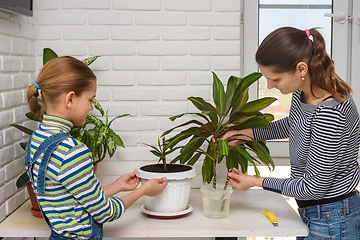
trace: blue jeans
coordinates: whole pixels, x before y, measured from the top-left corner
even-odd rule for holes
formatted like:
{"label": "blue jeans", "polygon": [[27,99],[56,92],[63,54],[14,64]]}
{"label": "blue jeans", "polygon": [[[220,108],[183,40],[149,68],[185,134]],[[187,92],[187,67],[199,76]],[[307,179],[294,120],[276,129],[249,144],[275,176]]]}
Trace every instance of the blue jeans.
{"label": "blue jeans", "polygon": [[[90,217],[92,233],[91,237],[88,239],[93,240],[101,240],[103,237],[103,229],[102,224],[97,223],[92,217]],[[70,238],[62,236],[58,234],[53,230],[52,229],[51,234],[49,240],[67,240],[72,239],[74,238]]]}
{"label": "blue jeans", "polygon": [[360,197],[358,192],[357,194],[349,198],[336,202],[303,208],[299,208],[299,212],[302,219],[309,229],[309,233],[305,240],[360,240]]}

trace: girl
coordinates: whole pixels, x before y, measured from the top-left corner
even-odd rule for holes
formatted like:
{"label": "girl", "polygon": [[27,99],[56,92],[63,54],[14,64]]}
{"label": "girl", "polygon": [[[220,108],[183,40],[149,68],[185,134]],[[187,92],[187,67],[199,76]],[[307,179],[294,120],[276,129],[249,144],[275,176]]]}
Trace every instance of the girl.
{"label": "girl", "polygon": [[257,140],[282,139],[289,138],[289,145],[291,172],[291,177],[287,179],[268,178],[245,175],[235,168],[229,174],[231,183],[240,191],[249,189],[254,186],[295,198],[299,207],[299,211],[302,219],[309,228],[309,235],[304,239],[360,239],[360,196],[355,189],[359,182],[360,174],[358,163],[359,139],[359,114],[351,96],[353,91],[350,86],[337,75],[334,70],[334,63],[326,53],[325,42],[322,36],[316,29],[312,29],[304,31],[289,27],[284,27],[275,30],[264,39],[256,53],[256,60],[263,75],[267,80],[268,89],[274,88],[279,89],[282,94],[293,93],[290,112],[288,117],[270,123],[270,129],[248,129],[241,131],[227,132],[222,139],[229,139],[229,145],[240,144],[244,134]]}
{"label": "girl", "polygon": [[[29,140],[25,156],[25,165],[44,218],[52,231],[49,239],[102,239],[102,224],[119,218],[127,208],[143,195],[154,196],[159,195],[167,184],[166,178],[151,180],[135,190],[139,182],[135,171],[120,177],[114,182],[103,188],[94,174],[91,153],[85,144],[70,137],[69,132],[74,125],[79,126],[84,125],[87,114],[93,109],[92,101],[96,94],[96,78],[92,71],[82,62],[72,57],[58,57],[47,62],[40,71],[37,80],[28,88],[27,97],[31,112],[35,113],[43,119],[37,130],[33,134]],[[121,191],[133,191],[134,191],[120,198],[111,196]],[[38,97],[40,88],[42,103],[40,106]]]}

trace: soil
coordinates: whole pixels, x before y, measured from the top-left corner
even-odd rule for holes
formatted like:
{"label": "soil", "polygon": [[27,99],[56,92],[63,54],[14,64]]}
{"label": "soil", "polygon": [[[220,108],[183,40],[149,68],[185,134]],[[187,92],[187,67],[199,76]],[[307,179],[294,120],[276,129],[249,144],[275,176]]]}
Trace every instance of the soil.
{"label": "soil", "polygon": [[141,170],[149,172],[164,173],[168,173],[183,172],[188,171],[192,169],[192,167],[184,165],[174,164],[167,164],[167,170],[164,169],[163,164],[154,164],[152,165],[147,165],[140,168]]}

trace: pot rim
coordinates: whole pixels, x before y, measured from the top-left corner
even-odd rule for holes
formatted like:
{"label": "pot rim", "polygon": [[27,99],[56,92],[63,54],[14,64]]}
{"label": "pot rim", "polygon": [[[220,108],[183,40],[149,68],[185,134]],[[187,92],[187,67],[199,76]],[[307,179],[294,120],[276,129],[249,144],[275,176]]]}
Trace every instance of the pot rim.
{"label": "pot rim", "polygon": [[[149,179],[166,177],[168,181],[175,180],[190,179],[196,176],[196,171],[194,167],[189,165],[185,165],[191,167],[191,169],[187,171],[182,172],[168,173],[164,173],[150,172],[144,171],[139,168],[137,168],[137,171],[136,176],[137,176],[142,179]],[[185,164],[175,164],[178,165],[183,165]],[[150,165],[154,165],[152,164],[147,164]]]}

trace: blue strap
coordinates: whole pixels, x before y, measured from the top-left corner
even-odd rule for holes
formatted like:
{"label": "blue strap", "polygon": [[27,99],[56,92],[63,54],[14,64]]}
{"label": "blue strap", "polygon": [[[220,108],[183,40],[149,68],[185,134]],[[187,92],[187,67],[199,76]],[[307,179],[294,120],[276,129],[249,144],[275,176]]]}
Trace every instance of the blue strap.
{"label": "blue strap", "polygon": [[39,157],[42,152],[44,152],[39,168],[38,174],[37,191],[42,194],[46,193],[45,192],[45,176],[48,164],[49,161],[51,156],[54,151],[63,140],[69,137],[69,135],[63,133],[59,133],[51,136],[44,141],[39,147],[34,156],[34,159],[37,159],[38,155]]}
{"label": "blue strap", "polygon": [[31,137],[29,140],[26,149],[25,159],[24,164],[26,165],[27,171],[30,177],[30,180],[33,181],[32,172],[33,165],[37,158],[43,153],[44,153],[39,167],[38,176],[37,186],[36,188],[38,193],[40,193],[44,194],[45,192],[45,175],[48,163],[53,152],[63,140],[69,137],[69,135],[64,133],[58,133],[49,137],[43,141],[37,149],[32,160],[30,157],[30,153],[31,145],[30,147]]}

